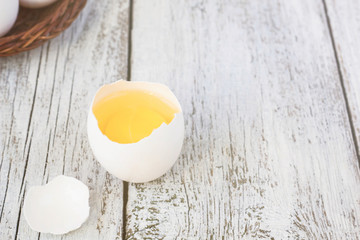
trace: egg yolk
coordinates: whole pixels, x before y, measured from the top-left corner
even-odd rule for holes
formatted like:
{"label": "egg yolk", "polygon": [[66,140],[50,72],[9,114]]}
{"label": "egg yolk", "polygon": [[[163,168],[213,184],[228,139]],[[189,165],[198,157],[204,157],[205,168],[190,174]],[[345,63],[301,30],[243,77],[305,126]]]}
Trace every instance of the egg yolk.
{"label": "egg yolk", "polygon": [[131,91],[123,91],[114,93],[109,95],[95,103],[92,109],[95,116],[98,122],[98,125],[102,133],[108,137],[112,141],[124,144],[137,142],[151,134],[153,130],[159,127],[163,123],[169,124],[173,119],[176,112],[176,108],[172,106],[162,99],[149,93],[133,90]]}

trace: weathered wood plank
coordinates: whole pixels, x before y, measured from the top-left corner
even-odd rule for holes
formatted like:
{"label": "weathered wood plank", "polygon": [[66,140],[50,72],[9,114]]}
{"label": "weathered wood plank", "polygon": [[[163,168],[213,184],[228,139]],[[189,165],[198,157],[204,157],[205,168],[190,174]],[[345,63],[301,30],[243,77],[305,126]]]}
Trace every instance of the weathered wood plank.
{"label": "weathered wood plank", "polygon": [[[333,34],[334,46],[336,49],[336,54],[338,59],[339,69],[346,93],[348,102],[351,120],[353,124],[354,134],[359,144],[360,140],[360,62],[360,45],[359,41],[360,37],[360,19],[359,15],[360,9],[360,2],[355,0],[342,1],[326,0],[324,2],[327,12],[331,29]],[[358,149],[358,156],[360,156],[360,149]]]}
{"label": "weathered wood plank", "polygon": [[[129,5],[128,1],[111,0],[103,1],[90,0],[80,17],[67,31],[41,48],[18,56],[0,59],[0,132],[1,155],[0,180],[0,202],[1,210],[0,239],[121,239],[122,229],[123,188],[122,182],[106,173],[94,159],[87,142],[86,125],[87,114],[92,97],[99,86],[119,78],[126,78],[127,70],[127,57]],[[28,227],[21,212],[24,196],[30,186],[42,184],[62,173],[78,178],[90,187],[90,217],[81,229],[61,237],[44,234],[39,235]]]}
{"label": "weathered wood plank", "polygon": [[146,184],[130,184],[129,189],[127,211],[127,239],[238,239],[242,238],[249,239],[356,239],[360,230],[360,174],[333,50],[322,1],[318,0],[232,1],[196,1],[139,0],[134,3],[134,17],[131,79],[161,82],[169,85],[180,99],[184,109],[187,129],[184,147],[181,157],[171,172],[157,180]]}

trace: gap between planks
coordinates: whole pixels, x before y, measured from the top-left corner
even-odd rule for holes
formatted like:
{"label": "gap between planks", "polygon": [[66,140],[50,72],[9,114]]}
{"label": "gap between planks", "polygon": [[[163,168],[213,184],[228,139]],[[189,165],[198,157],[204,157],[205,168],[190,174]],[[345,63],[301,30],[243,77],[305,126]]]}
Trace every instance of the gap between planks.
{"label": "gap between planks", "polygon": [[[127,71],[127,81],[131,81],[131,67],[132,47],[132,38],[133,18],[133,0],[129,0],[129,6],[128,35],[128,42]],[[127,215],[127,211],[128,195],[129,183],[125,181],[123,181],[123,216],[122,223],[123,223],[122,230],[122,240],[126,239],[126,235]]]}
{"label": "gap between planks", "polygon": [[336,43],[332,27],[330,18],[328,13],[328,9],[325,0],[322,0],[324,11],[326,17],[326,21],[330,37],[335,59],[336,61],[337,70],[339,77],[340,84],[346,107],[347,116],[349,123],[351,131],[352,139],[354,144],[359,168],[360,166],[360,162],[359,145],[357,140],[356,133],[351,112],[348,98],[345,87],[343,74],[341,70],[341,66],[340,64],[338,52],[336,48]]}

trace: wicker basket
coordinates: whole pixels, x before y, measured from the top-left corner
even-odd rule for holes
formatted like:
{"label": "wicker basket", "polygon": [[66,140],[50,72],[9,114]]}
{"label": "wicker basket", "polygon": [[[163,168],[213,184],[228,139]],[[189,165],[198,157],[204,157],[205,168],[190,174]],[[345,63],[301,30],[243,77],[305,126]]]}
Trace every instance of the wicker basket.
{"label": "wicker basket", "polygon": [[0,56],[8,56],[33,49],[43,44],[48,40],[58,36],[63,31],[70,26],[73,21],[74,21],[86,4],[86,0],[59,0],[46,8],[34,9],[21,8],[15,24],[11,31],[5,36],[0,38]]}

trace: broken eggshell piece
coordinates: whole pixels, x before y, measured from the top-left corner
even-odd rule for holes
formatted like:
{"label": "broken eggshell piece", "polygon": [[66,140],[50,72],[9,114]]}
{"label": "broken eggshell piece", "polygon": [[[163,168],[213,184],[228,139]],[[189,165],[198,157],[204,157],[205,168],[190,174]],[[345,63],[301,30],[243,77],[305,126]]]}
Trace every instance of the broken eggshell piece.
{"label": "broken eggshell piece", "polygon": [[60,175],[55,178],[44,186],[36,186],[30,188],[25,198],[23,210],[26,221],[33,230],[44,233],[60,234],[64,234],[80,227],[85,222],[89,215],[89,191],[87,186],[80,181],[72,177]]}
{"label": "broken eggshell piece", "polygon": [[[158,83],[142,82],[129,82],[121,80],[114,83],[101,87],[96,94],[91,105],[88,117],[88,137],[90,145],[96,158],[106,170],[115,176],[125,181],[138,183],[151,181],[165,174],[173,165],[177,159],[181,151],[184,135],[184,121],[181,107],[176,97],[167,86]],[[160,126],[152,130],[150,135],[143,137],[139,141],[122,143],[110,140],[101,128],[101,123],[97,120],[103,116],[96,116],[94,109],[98,103],[107,98],[110,99],[117,95],[126,94],[126,92],[136,92],[142,98],[141,94],[149,95],[158,99],[153,101],[161,100],[173,109],[172,118],[168,123],[162,122]],[[150,106],[156,105],[156,103],[151,103],[151,98],[149,98],[150,103],[146,103]],[[123,106],[116,106],[113,111],[115,112]],[[134,120],[129,120],[129,124],[133,124]],[[140,110],[140,115],[147,110]]]}

